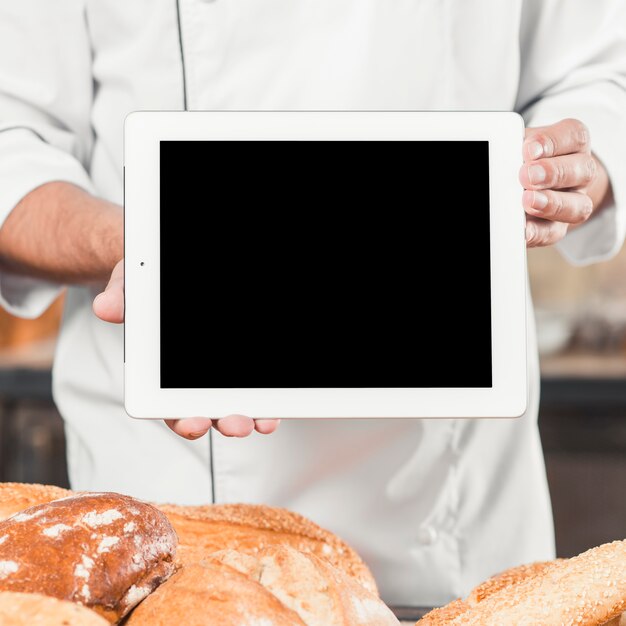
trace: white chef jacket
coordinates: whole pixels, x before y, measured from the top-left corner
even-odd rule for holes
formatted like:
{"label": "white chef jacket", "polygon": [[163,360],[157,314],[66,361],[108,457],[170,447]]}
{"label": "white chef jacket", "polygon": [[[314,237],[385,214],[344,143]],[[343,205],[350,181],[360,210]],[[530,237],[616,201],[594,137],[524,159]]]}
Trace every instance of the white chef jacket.
{"label": "white chef jacket", "polygon": [[[618,0],[252,0],[22,0],[0,4],[0,220],[31,190],[47,181],[66,180],[114,202],[122,203],[123,119],[132,110],[300,109],[519,110],[531,125],[549,124],[565,117],[579,117],[590,127],[594,148],[612,176],[617,203],[568,236],[561,246],[565,255],[579,264],[609,257],[620,247],[624,233],[626,70],[624,1]],[[284,421],[276,434],[238,440],[218,435],[190,443],[171,433],[160,421],[132,421],[123,410],[122,327],[106,324],[92,315],[93,288],[69,287],[54,368],[54,396],[66,423],[70,478],[75,489],[115,490],[152,500],[194,503],[244,501],[283,506],[303,513],[349,540],[370,564],[386,601],[408,605],[444,603],[492,573],[517,563],[554,556],[551,511],[537,426],[538,374],[534,328],[529,326],[530,403],[528,413],[519,420],[430,420]],[[4,307],[27,318],[41,314],[60,286],[1,271],[0,291]]]}

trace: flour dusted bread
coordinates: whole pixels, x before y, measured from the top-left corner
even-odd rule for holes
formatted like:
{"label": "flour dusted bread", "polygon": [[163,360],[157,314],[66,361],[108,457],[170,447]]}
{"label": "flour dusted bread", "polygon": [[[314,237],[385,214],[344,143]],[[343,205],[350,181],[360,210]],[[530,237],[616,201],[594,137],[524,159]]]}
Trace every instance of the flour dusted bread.
{"label": "flour dusted bread", "polygon": [[274,595],[283,605],[296,612],[307,626],[397,626],[399,622],[385,604],[374,594],[343,572],[312,554],[306,554],[285,546],[268,546],[253,554],[244,554],[231,550],[217,552],[207,558],[204,562],[228,565],[249,577]]}
{"label": "flour dusted bread", "polygon": [[[271,544],[288,545],[301,551],[314,554],[341,569],[371,591],[377,592],[375,581],[369,569],[355,551],[335,535],[302,516],[287,510],[260,505],[229,504],[219,505],[192,506],[157,505],[167,516],[178,534],[180,542],[178,554],[180,563],[196,562],[209,553],[226,548],[252,552]],[[56,487],[36,484],[0,483],[0,521],[29,507],[72,495],[73,492]]]}
{"label": "flour dusted bread", "polygon": [[205,562],[185,566],[154,592],[133,611],[124,626],[171,626],[180,624],[186,626],[292,626],[306,626],[297,614],[285,606],[271,593],[258,584],[239,572],[223,564],[215,562]]}
{"label": "flour dusted bread", "polygon": [[71,491],[54,486],[35,484],[11,483],[0,483],[0,521],[1,521],[29,507],[48,502],[72,495]]}
{"label": "flour dusted bread", "polygon": [[[302,516],[280,509],[259,505],[151,506],[117,494],[77,494],[38,485],[0,485],[0,512],[18,514],[0,523],[0,590],[36,592],[78,603],[91,608],[114,623],[126,615],[126,626],[157,626],[166,624],[244,626],[398,626],[398,621],[378,597],[374,580],[366,565],[346,543]],[[180,535],[179,551],[175,555],[176,537],[172,525]],[[171,576],[177,564],[181,569]]]}
{"label": "flour dusted bread", "polygon": [[375,581],[370,571],[355,551],[335,535],[302,516],[287,510],[260,505],[224,504],[218,505],[184,507],[171,505],[159,505],[160,509],[168,516],[179,537],[179,558],[182,563],[197,562],[210,553],[227,548],[243,552],[255,553],[270,545],[283,545],[317,556],[349,575],[370,591],[377,593]]}
{"label": "flour dusted bread", "polygon": [[108,493],[87,493],[31,507],[0,523],[0,591],[34,592],[79,603],[89,607],[112,622],[117,621],[173,573],[176,542],[176,535],[165,515],[152,506],[123,495]]}
{"label": "flour dusted bread", "polygon": [[37,594],[32,594],[13,592],[0,592],[0,625],[5,626],[107,626],[109,622],[91,610],[76,604]]}

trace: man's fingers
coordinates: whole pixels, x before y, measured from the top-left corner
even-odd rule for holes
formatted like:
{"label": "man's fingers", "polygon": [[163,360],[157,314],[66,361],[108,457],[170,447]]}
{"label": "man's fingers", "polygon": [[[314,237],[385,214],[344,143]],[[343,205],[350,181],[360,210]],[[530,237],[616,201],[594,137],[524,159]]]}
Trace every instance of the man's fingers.
{"label": "man's fingers", "polygon": [[565,119],[555,124],[550,126],[527,129],[523,149],[523,155],[526,162],[543,158],[547,158],[579,152],[589,152],[590,146],[590,139],[587,127],[577,119]]}
{"label": "man's fingers", "polygon": [[182,437],[190,440],[194,440],[199,438],[206,434],[212,425],[212,419],[204,418],[196,417],[198,418],[174,419],[168,419],[164,421],[172,431]]}
{"label": "man's fingers", "polygon": [[215,421],[214,426],[222,435],[229,437],[245,437],[251,434],[254,429],[254,420],[248,417],[241,415],[230,415]]}
{"label": "man's fingers", "polygon": [[96,296],[93,303],[93,310],[96,316],[105,321],[112,323],[122,323],[124,320],[124,268],[123,259],[115,265],[109,281],[104,291]]}
{"label": "man's fingers", "polygon": [[261,434],[270,434],[274,432],[278,427],[280,423],[280,419],[256,419],[255,422],[255,430]]}
{"label": "man's fingers", "polygon": [[558,222],[538,219],[537,218],[527,217],[526,226],[526,239],[527,247],[539,247],[552,245],[562,239],[566,235],[568,228],[568,224],[562,222]]}
{"label": "man's fingers", "polygon": [[280,419],[266,419],[254,420],[248,417],[241,415],[231,415],[217,420],[213,420],[206,418],[167,419],[165,422],[171,430],[180,436],[190,440],[194,440],[199,438],[206,434],[212,426],[222,434],[227,437],[245,437],[251,434],[255,430],[262,434],[271,434],[276,430],[280,422]]}
{"label": "man's fingers", "polygon": [[523,205],[526,212],[531,216],[548,220],[577,224],[583,223],[591,216],[593,209],[592,199],[587,194],[576,192],[562,192],[549,190],[541,191],[527,191],[523,193]]}
{"label": "man's fingers", "polygon": [[520,171],[520,180],[525,189],[537,190],[550,189],[566,189],[581,188],[590,184],[596,176],[597,164],[592,154],[572,154],[553,158],[543,159],[524,164]]}

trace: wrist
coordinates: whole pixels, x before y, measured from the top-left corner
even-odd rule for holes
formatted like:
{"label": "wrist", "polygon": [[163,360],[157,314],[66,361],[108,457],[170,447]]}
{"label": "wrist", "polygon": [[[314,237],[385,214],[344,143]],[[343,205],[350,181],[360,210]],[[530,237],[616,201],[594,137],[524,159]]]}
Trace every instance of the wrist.
{"label": "wrist", "polygon": [[66,215],[67,233],[72,239],[68,243],[68,249],[73,249],[77,257],[75,282],[94,283],[107,282],[116,263],[123,257],[123,211],[122,207],[106,200],[92,195],[81,188],[65,183],[59,183],[56,192],[56,201],[60,213]]}
{"label": "wrist", "polygon": [[96,225],[91,234],[91,242],[90,246],[94,254],[95,266],[94,270],[96,280],[108,280],[115,265],[122,259],[124,250],[123,231],[123,211],[121,206],[98,199],[93,199],[99,204],[95,209],[98,214]]}

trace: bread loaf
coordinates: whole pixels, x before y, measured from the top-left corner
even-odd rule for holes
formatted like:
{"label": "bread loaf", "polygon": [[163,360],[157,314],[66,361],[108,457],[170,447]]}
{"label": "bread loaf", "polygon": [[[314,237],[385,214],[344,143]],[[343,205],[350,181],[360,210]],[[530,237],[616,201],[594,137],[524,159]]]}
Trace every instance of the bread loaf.
{"label": "bread loaf", "polygon": [[576,625],[599,626],[620,615],[626,608],[626,541],[618,541],[595,548],[573,558],[555,564],[540,575],[531,577],[499,591],[453,621],[453,625],[482,626],[523,623],[550,626]]}
{"label": "bread loaf", "polygon": [[[209,553],[225,548],[252,552],[267,545],[276,544],[287,545],[322,558],[354,578],[369,590],[377,593],[375,580],[368,568],[356,552],[334,534],[323,529],[304,517],[286,510],[259,505],[226,504],[222,505],[191,506],[157,505],[169,518],[179,536],[179,559],[181,563],[196,562]],[[32,506],[72,495],[71,491],[52,486],[11,483],[0,483],[0,520]]]}
{"label": "bread loaf", "polygon": [[466,600],[456,599],[443,607],[435,609],[423,617],[419,622],[419,626],[438,626],[451,623],[456,618],[495,593],[505,588],[516,584],[528,578],[542,573],[559,560],[540,562],[514,567],[504,571],[488,579],[473,589]]}
{"label": "bread loaf", "polygon": [[306,626],[296,613],[283,605],[276,597],[257,583],[250,580],[244,575],[223,564],[205,562],[197,564],[189,564],[179,571],[141,603],[131,614],[127,620],[125,626],[233,626]]}
{"label": "bread loaf", "polygon": [[511,568],[490,578],[473,589],[467,599],[467,603],[471,606],[475,605],[501,590],[502,589],[515,585],[529,578],[543,574],[549,568],[562,560],[560,559],[551,561],[535,562],[536,563],[526,564]]}
{"label": "bread loaf", "polygon": [[[376,587],[369,569],[352,549],[334,535],[299,515],[285,510],[257,505],[213,505],[194,507],[162,505],[160,509],[169,519],[180,535],[179,564],[186,566],[162,585],[134,610],[127,620],[129,626],[184,623],[188,626],[210,624],[254,624],[347,626],[354,624],[365,626],[399,624],[376,594]],[[73,600],[91,606],[112,621],[119,619],[161,580],[171,572],[173,549],[169,550],[169,558],[157,558],[142,581],[138,572],[133,580],[127,566],[127,516],[85,532],[84,510],[75,509],[78,503],[94,505],[90,498],[113,497],[109,494],[79,494],[71,498],[34,507],[0,524],[0,561],[12,562],[0,574],[0,588],[35,591]],[[70,492],[36,485],[0,486],[0,509],[13,513],[29,504],[40,503]],[[113,547],[120,548],[119,559],[114,562],[108,554]],[[113,505],[93,510],[95,516],[103,516]],[[37,538],[27,550],[25,539],[27,533]],[[55,509],[69,504],[72,510],[61,515]],[[61,568],[51,568],[49,562],[59,562]],[[149,529],[143,528],[142,535],[150,535]],[[155,575],[154,585],[147,577]],[[167,565],[165,574],[159,568]]]}
{"label": "bread loaf", "polygon": [[243,626],[247,625],[308,626],[398,626],[398,621],[380,599],[344,573],[311,554],[306,555],[288,547],[273,546],[264,548],[253,554],[227,550],[214,553],[198,563],[186,565],[138,606],[127,619],[126,626],[161,626],[183,623],[187,626]]}
{"label": "bread loaf", "polygon": [[176,536],[165,515],[152,506],[122,495],[108,493],[92,494],[88,493],[31,507],[0,523],[0,591],[34,592],[76,602],[92,608],[111,622],[116,622],[174,571]]}
{"label": "bread loaf", "polygon": [[5,626],[108,626],[109,622],[91,610],[76,604],[37,594],[32,594],[13,592],[0,592],[0,625]]}
{"label": "bread loaf", "polygon": [[285,546],[268,546],[253,554],[244,554],[231,550],[217,552],[207,558],[204,562],[224,564],[234,568],[265,588],[281,601],[283,605],[296,612],[307,626],[398,626],[399,622],[385,604],[375,595],[342,571],[335,568],[328,563],[312,554],[306,554]]}
{"label": "bread loaf", "polygon": [[[496,578],[493,584],[482,585],[472,592],[467,602],[459,601],[430,613],[418,622],[419,626],[433,626],[443,624],[450,626],[500,626],[504,624],[518,625],[563,626],[614,626],[626,621],[620,617],[626,606],[626,541],[618,541],[594,548],[571,559],[517,568]],[[453,605],[456,612],[445,613]]]}
{"label": "bread loaf", "polygon": [[443,626],[451,624],[455,618],[470,610],[471,606],[461,598],[457,598],[446,605],[432,610],[425,615],[417,622],[416,626]]}
{"label": "bread loaf", "polygon": [[260,505],[225,504],[217,505],[186,507],[170,505],[158,505],[168,517],[179,536],[179,558],[182,563],[192,563],[215,551],[228,548],[243,552],[255,553],[270,545],[280,545],[292,547],[302,552],[313,554],[343,571],[373,593],[377,593],[375,581],[370,571],[355,551],[335,535],[302,516],[287,510]]}
{"label": "bread loaf", "polygon": [[54,486],[35,484],[11,483],[0,483],[0,521],[1,521],[29,507],[48,502],[72,495],[70,491]]}

